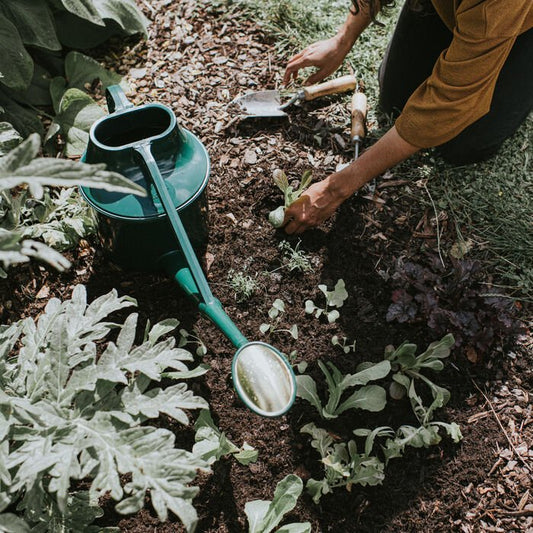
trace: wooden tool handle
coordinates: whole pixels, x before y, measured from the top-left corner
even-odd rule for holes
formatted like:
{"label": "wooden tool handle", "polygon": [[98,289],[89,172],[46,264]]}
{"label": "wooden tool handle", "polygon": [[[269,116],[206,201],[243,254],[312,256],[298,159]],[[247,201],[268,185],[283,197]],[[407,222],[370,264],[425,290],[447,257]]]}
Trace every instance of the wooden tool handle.
{"label": "wooden tool handle", "polygon": [[355,92],[353,95],[351,105],[351,138],[353,142],[355,139],[362,140],[365,136],[365,127],[367,108],[367,99],[365,94],[361,92]]}
{"label": "wooden tool handle", "polygon": [[344,92],[355,89],[357,82],[356,76],[351,75],[347,75],[336,79],[309,87],[303,89],[305,101],[313,100],[319,97],[331,94],[335,94]]}

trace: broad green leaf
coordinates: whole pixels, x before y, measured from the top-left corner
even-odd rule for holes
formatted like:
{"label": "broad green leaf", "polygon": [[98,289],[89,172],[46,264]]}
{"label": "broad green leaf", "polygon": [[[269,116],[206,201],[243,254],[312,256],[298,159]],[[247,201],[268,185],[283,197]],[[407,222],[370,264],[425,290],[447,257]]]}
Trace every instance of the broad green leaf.
{"label": "broad green leaf", "polygon": [[320,414],[322,411],[322,404],[319,396],[318,395],[316,383],[313,378],[307,375],[296,375],[297,392],[297,396],[307,401],[317,409]]}
{"label": "broad green leaf", "polygon": [[34,46],[50,50],[61,50],[61,45],[57,38],[53,17],[50,8],[46,2],[31,0],[2,0],[1,8],[3,13],[14,25],[19,31],[22,42],[26,45]]}
{"label": "broad green leaf", "polygon": [[319,289],[322,291],[326,298],[327,305],[333,307],[343,307],[344,301],[348,298],[348,294],[345,288],[345,284],[343,279],[339,279],[336,284],[332,291],[328,291],[326,285],[318,285]]}
{"label": "broad green leaf", "polygon": [[389,373],[391,369],[390,361],[384,360],[354,374],[349,374],[344,377],[340,385],[344,389],[360,385],[366,385],[369,381],[373,381],[385,378]]}
{"label": "broad green leaf", "polygon": [[73,88],[67,90],[64,94],[61,100],[58,113],[54,118],[54,122],[59,125],[66,141],[65,155],[68,157],[79,156],[83,153],[87,145],[89,138],[89,132],[90,128],[94,122],[105,115],[103,109],[95,103],[89,95],[78,89]]}
{"label": "broad green leaf", "polygon": [[2,84],[11,89],[24,91],[29,85],[33,74],[33,60],[25,48],[17,27],[10,20],[0,13],[0,41],[2,44],[2,54],[0,54],[0,79]]}
{"label": "broad green leaf", "polygon": [[89,21],[94,24],[99,25],[104,25],[104,22],[98,12],[94,0],[59,0],[59,1],[67,11],[82,19]]}
{"label": "broad green leaf", "polygon": [[372,412],[378,412],[383,410],[386,404],[386,392],[384,388],[376,385],[367,385],[357,390],[351,395],[335,410],[335,414],[338,415],[349,409],[360,409]]}
{"label": "broad green leaf", "polygon": [[273,180],[276,185],[282,192],[282,193],[286,193],[285,192],[289,186],[288,180],[286,174],[281,170],[278,169],[273,172]]}
{"label": "broad green leaf", "polygon": [[84,90],[87,83],[91,83],[96,79],[100,79],[103,90],[110,85],[120,84],[122,80],[121,76],[101,66],[97,61],[90,57],[75,51],[68,53],[65,59],[65,74],[69,88],[76,88]]}
{"label": "broad green leaf", "polygon": [[295,475],[288,475],[278,483],[273,498],[271,502],[260,500],[245,503],[245,510],[248,520],[250,533],[270,533],[280,522],[286,513],[290,512],[295,506],[303,488],[303,484],[300,478]]}
{"label": "broad green leaf", "polygon": [[327,480],[325,478],[321,480],[316,480],[312,478],[307,481],[306,486],[306,490],[312,498],[314,503],[318,504],[322,496],[331,492],[332,491]]}

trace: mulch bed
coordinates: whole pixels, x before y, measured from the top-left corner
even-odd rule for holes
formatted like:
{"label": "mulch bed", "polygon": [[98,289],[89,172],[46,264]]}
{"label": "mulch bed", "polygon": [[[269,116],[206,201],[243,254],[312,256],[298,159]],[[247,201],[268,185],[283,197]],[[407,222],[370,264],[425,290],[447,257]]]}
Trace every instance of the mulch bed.
{"label": "mulch bed", "polygon": [[[142,4],[152,22],[148,42],[126,44],[123,49],[102,59],[128,78],[133,89],[130,98],[137,104],[155,100],[172,107],[181,125],[198,135],[207,148],[213,166],[208,188],[210,237],[205,260],[210,287],[247,338],[268,341],[287,353],[297,349],[296,361],[306,361],[316,377],[317,359],[334,361],[343,373],[352,372],[361,360],[379,360],[388,344],[398,345],[407,339],[424,349],[434,338],[424,325],[393,324],[384,320],[392,293],[388,280],[399,257],[413,260],[437,245],[430,215],[415,200],[425,192],[412,183],[399,182],[392,171],[379,180],[375,194],[362,193],[345,203],[333,219],[302,236],[300,246],[311,258],[315,271],[305,274],[283,268],[278,244],[286,239],[294,246],[301,240],[275,231],[267,222],[267,213],[281,202],[281,194],[272,182],[272,172],[279,167],[294,181],[311,168],[317,181],[351,158],[348,136],[349,113],[342,98],[329,97],[290,111],[290,118],[238,121],[225,107],[237,95],[251,89],[276,88],[283,69],[266,34],[257,25],[220,12],[204,10],[191,0],[169,1],[161,0]],[[532,411],[528,391],[533,390],[531,342],[524,338],[518,346],[488,355],[482,364],[471,365],[462,353],[454,353],[452,362],[437,380],[453,393],[450,403],[439,417],[460,423],[465,440],[455,447],[446,440],[430,450],[410,450],[404,458],[390,462],[384,484],[373,488],[352,487],[323,497],[319,506],[303,494],[289,521],[311,521],[314,531],[334,532],[407,531],[533,531],[533,501],[531,497]],[[198,312],[171,281],[158,273],[123,272],[110,265],[95,238],[72,252],[73,269],[61,275],[34,264],[21,267],[0,284],[2,324],[27,316],[37,316],[50,297],[68,298],[74,285],[84,282],[92,299],[114,288],[137,299],[141,323],[177,316],[188,331],[196,331],[209,349],[204,360],[212,369],[192,386],[209,401],[216,424],[239,446],[245,441],[259,450],[259,461],[246,467],[229,458],[215,463],[212,474],[199,476],[200,493],[194,502],[200,517],[198,532],[237,532],[247,530],[243,504],[254,499],[271,499],[276,483],[291,472],[305,479],[319,474],[318,457],[298,429],[315,418],[310,406],[299,400],[289,414],[279,419],[263,419],[246,410],[234,394],[229,373],[234,350],[228,340]],[[345,279],[349,297],[336,324],[328,324],[304,314],[304,301],[319,297],[318,283],[332,287],[339,278]],[[135,516],[122,517],[113,513],[109,501],[101,525],[115,525],[128,532],[175,532],[183,529],[176,517],[161,525],[149,506]],[[298,323],[298,341],[281,332],[266,340],[258,331],[275,297],[286,302],[285,327]],[[249,300],[238,302],[227,281],[230,268],[254,276],[261,287]],[[333,333],[357,341],[355,353],[346,355],[330,344]],[[374,418],[354,414],[343,417],[338,427],[366,427]],[[175,425],[178,442],[190,445],[191,431]]]}

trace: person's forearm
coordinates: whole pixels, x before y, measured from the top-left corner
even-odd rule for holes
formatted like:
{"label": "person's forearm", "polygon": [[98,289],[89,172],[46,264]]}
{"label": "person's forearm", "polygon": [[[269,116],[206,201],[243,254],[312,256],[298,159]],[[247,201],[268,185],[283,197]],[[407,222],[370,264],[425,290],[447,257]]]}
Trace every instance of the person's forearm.
{"label": "person's forearm", "polygon": [[410,156],[420,149],[402,139],[394,126],[379,140],[362,154],[358,159],[342,170],[328,177],[329,182],[328,187],[334,195],[343,199],[347,198],[369,181]]}
{"label": "person's forearm", "polygon": [[367,6],[362,5],[357,14],[350,11],[344,23],[338,31],[336,37],[343,48],[348,51],[352,48],[357,39],[360,35],[371,22],[371,18]]}

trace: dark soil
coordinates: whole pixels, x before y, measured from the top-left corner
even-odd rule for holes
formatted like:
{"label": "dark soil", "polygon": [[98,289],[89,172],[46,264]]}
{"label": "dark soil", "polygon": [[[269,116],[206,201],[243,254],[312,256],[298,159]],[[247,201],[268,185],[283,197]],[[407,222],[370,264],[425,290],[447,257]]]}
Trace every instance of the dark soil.
{"label": "dark soil", "polygon": [[[417,198],[424,193],[413,184],[395,184],[394,173],[381,178],[374,196],[359,195],[346,202],[332,220],[301,237],[300,249],[309,254],[315,271],[306,273],[284,269],[278,243],[287,239],[294,248],[300,239],[271,229],[266,214],[280,203],[281,194],[272,181],[272,171],[279,167],[294,181],[311,167],[317,180],[332,172],[337,164],[350,159],[351,149],[340,145],[337,137],[348,139],[347,112],[343,99],[331,97],[293,111],[289,120],[233,121],[223,106],[248,88],[274,88],[282,71],[269,40],[256,25],[221,13],[204,11],[186,0],[169,10],[168,2],[153,2],[145,14],[153,20],[149,42],[129,45],[119,54],[104,60],[126,76],[131,68],[147,70],[142,76],[130,77],[135,104],[154,100],[173,107],[182,126],[200,136],[211,158],[212,170],[208,190],[210,235],[205,259],[210,287],[247,338],[268,341],[286,353],[297,350],[296,362],[307,361],[312,375],[320,379],[317,359],[333,361],[343,373],[352,372],[361,361],[381,359],[386,346],[409,340],[423,349],[436,338],[424,324],[396,324],[384,320],[392,296],[388,279],[399,257],[415,260],[437,248],[435,232]],[[451,390],[451,403],[437,415],[440,420],[459,422],[465,439],[457,446],[446,439],[429,450],[410,450],[405,457],[391,462],[381,487],[339,489],[316,504],[304,493],[287,521],[310,521],[317,532],[432,531],[522,531],[532,527],[529,465],[532,452],[531,408],[527,391],[533,389],[531,344],[522,342],[486,355],[482,363],[473,366],[459,349],[436,381]],[[239,446],[245,441],[259,450],[259,461],[244,467],[232,459],[222,459],[197,479],[201,491],[195,500],[200,532],[239,532],[248,530],[243,505],[253,499],[271,499],[276,483],[291,472],[303,478],[322,477],[317,455],[299,429],[310,420],[324,428],[311,406],[299,399],[288,415],[277,419],[260,418],[243,407],[233,390],[229,373],[234,347],[162,273],[123,272],[109,263],[96,237],[71,253],[73,268],[61,275],[34,264],[20,267],[0,283],[2,324],[27,316],[37,317],[50,297],[68,298],[75,284],[86,284],[90,300],[113,289],[137,299],[141,324],[176,316],[187,331],[196,331],[209,350],[203,359],[212,369],[191,386],[209,401],[215,423]],[[350,294],[336,323],[328,324],[304,313],[304,300],[320,298],[319,284],[333,285],[342,277]],[[149,506],[133,517],[116,516],[109,500],[101,525],[117,525],[127,533],[183,531],[175,516],[162,525]],[[395,426],[413,421],[409,409],[398,407],[386,416],[347,414],[329,427],[346,440],[354,428],[375,426],[377,421]],[[283,299],[287,308],[280,327],[299,326],[298,341],[281,331],[266,339],[258,330],[275,298]],[[253,276],[261,286],[251,298],[240,303],[227,281],[230,269]],[[178,445],[192,446],[192,430],[161,420],[161,424],[176,431]],[[330,344],[333,334],[357,341],[355,353],[346,354]],[[445,230],[443,242],[454,237]]]}

